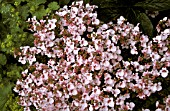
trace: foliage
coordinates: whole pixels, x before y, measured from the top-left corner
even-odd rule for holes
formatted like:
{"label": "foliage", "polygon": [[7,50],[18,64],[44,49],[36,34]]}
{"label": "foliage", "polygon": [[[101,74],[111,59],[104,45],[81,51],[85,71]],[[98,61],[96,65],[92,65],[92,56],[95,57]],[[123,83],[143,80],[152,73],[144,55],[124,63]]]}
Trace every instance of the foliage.
{"label": "foliage", "polygon": [[0,109],[3,111],[7,111],[5,109],[5,105],[9,98],[8,95],[12,93],[11,89],[13,85],[13,84],[8,83],[7,85],[6,83],[4,87],[3,85],[3,89],[1,86],[0,91]]}
{"label": "foliage", "polygon": [[[170,9],[170,0],[103,0],[99,1],[95,0],[91,0],[91,3],[99,6],[98,12],[99,14],[100,19],[106,22],[107,20],[107,22],[112,20],[116,20],[119,16],[123,15],[126,18],[132,23],[134,24],[141,23],[140,26],[142,30],[143,28],[143,32],[151,37],[153,37],[153,32],[155,31],[153,28],[153,23],[150,19],[146,12],[147,11],[165,11]],[[156,25],[157,23],[159,21],[156,21]],[[106,16],[108,17],[103,17]],[[87,0],[83,0],[85,1]]]}
{"label": "foliage", "polygon": [[139,2],[134,5],[137,7],[141,7],[146,10],[155,11],[160,11],[169,10],[170,8],[170,0],[144,0],[146,1]]}
{"label": "foliage", "polygon": [[[33,40],[34,39],[32,35],[28,29],[29,25],[26,21],[29,17],[37,16],[37,18],[41,19],[45,16],[50,13],[52,13],[59,8],[59,7],[58,3],[54,0],[50,2],[46,0],[0,0],[0,51],[0,82],[1,90],[6,91],[2,94],[0,94],[0,98],[4,96],[4,100],[1,102],[1,106],[0,110],[3,107],[14,107],[8,105],[12,104],[12,101],[14,102],[16,100],[12,97],[8,98],[7,95],[8,94],[12,93],[11,86],[4,87],[7,83],[12,84],[14,84],[18,78],[19,79],[21,76],[21,71],[23,70],[24,66],[19,63],[15,60],[13,56],[15,50],[16,51],[20,46],[25,45],[33,46]],[[11,101],[11,103],[10,104],[6,104],[6,106],[2,106],[4,105],[6,101]],[[7,110],[12,111],[12,108]],[[15,107],[13,111],[17,111],[15,109]],[[8,109],[4,109],[5,111]]]}
{"label": "foliage", "polygon": [[13,94],[8,94],[8,99],[5,104],[4,107],[5,110],[3,111],[23,111],[24,110],[22,106],[18,105],[19,97],[17,97]]}
{"label": "foliage", "polygon": [[4,54],[0,54],[0,65],[5,65],[7,61],[6,56]]}

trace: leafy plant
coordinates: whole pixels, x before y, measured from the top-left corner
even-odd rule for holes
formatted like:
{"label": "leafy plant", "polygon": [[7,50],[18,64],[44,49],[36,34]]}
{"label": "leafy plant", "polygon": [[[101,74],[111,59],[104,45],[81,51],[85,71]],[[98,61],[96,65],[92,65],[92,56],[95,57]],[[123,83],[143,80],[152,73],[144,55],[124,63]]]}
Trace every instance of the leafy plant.
{"label": "leafy plant", "polygon": [[[4,96],[3,100],[1,104],[1,108],[0,109],[2,109],[2,107],[11,107],[10,104],[6,104],[6,106],[4,106],[6,101],[8,100],[7,95],[11,93],[12,93],[11,86],[3,87],[4,86],[8,84],[14,84],[18,78],[19,79],[21,76],[21,71],[23,70],[24,66],[19,63],[14,59],[13,55],[15,50],[19,48],[19,47],[23,45],[27,45],[32,46],[34,38],[28,29],[29,25],[30,24],[25,21],[30,17],[31,17],[35,16],[40,19],[41,19],[47,15],[47,14],[52,13],[59,8],[59,7],[58,3],[54,0],[49,1],[45,0],[6,0],[4,1],[0,0],[0,51],[0,87],[2,87],[0,90],[2,90],[4,94],[0,94],[0,98]],[[12,97],[10,101],[15,101],[13,97]],[[13,109],[7,109],[10,111]]]}
{"label": "leafy plant", "polygon": [[[151,37],[153,37],[153,33],[154,31],[153,27],[153,23],[150,19],[146,13],[146,9],[148,11],[165,11],[170,9],[170,0],[104,0],[100,1],[96,0],[91,0],[91,3],[99,6],[98,12],[99,14],[99,18],[104,21],[106,22],[110,21],[115,20],[120,16],[122,15],[126,18],[132,23],[135,24],[140,23],[140,27],[143,31],[143,32]],[[156,25],[157,23],[159,21],[156,21]],[[86,1],[88,0],[83,0]]]}
{"label": "leafy plant", "polygon": [[12,93],[11,89],[13,85],[14,84],[8,84],[10,83],[6,84],[5,85],[3,88],[0,88],[0,109],[3,111],[7,111],[5,109],[5,105],[9,98],[8,95]]}
{"label": "leafy plant", "polygon": [[5,65],[7,61],[7,60],[6,56],[4,54],[0,54],[0,65]]}

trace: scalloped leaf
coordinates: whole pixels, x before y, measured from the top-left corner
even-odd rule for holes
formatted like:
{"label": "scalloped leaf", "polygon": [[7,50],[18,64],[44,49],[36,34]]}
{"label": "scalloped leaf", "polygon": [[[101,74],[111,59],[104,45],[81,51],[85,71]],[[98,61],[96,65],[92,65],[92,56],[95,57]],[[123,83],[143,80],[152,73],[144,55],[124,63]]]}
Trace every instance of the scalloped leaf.
{"label": "scalloped leaf", "polygon": [[71,0],[59,0],[59,4],[60,6],[63,5],[67,5],[70,1]]}
{"label": "scalloped leaf", "polygon": [[36,10],[38,11],[34,11],[36,12],[32,14],[38,18],[36,19],[42,19],[44,15],[45,16],[47,14],[45,8],[44,10],[44,6],[42,5]]}
{"label": "scalloped leaf", "polygon": [[48,4],[48,8],[52,10],[58,10],[60,7],[57,2],[52,2]]}
{"label": "scalloped leaf", "polygon": [[32,1],[28,1],[27,5],[30,7],[34,7],[35,9],[39,8],[39,5],[43,4],[47,1],[45,0],[30,0]]}
{"label": "scalloped leaf", "polygon": [[2,3],[0,7],[0,12],[3,13],[8,13],[10,10],[12,6],[10,5],[12,4],[7,4],[6,6],[2,6]]}
{"label": "scalloped leaf", "polygon": [[42,4],[46,2],[46,0],[35,0],[34,4],[35,2],[35,5],[39,5]]}
{"label": "scalloped leaf", "polygon": [[134,6],[139,7],[141,7],[146,10],[155,11],[162,11],[170,9],[170,0],[146,0],[143,2],[139,2],[134,5]]}
{"label": "scalloped leaf", "polygon": [[[22,19],[25,20],[26,20],[29,15],[28,12],[29,14],[29,9],[28,5],[23,5],[25,6],[22,6],[20,10],[19,10],[21,14]],[[23,12],[23,10],[24,10],[24,11]]]}
{"label": "scalloped leaf", "polygon": [[9,97],[7,96],[12,93],[11,87],[12,89],[13,85],[8,83],[9,84],[4,85],[4,87],[2,88],[0,88],[0,107],[1,111],[5,111],[5,105]]}
{"label": "scalloped leaf", "polygon": [[5,65],[7,61],[7,59],[5,55],[4,54],[0,54],[0,63],[1,65]]}

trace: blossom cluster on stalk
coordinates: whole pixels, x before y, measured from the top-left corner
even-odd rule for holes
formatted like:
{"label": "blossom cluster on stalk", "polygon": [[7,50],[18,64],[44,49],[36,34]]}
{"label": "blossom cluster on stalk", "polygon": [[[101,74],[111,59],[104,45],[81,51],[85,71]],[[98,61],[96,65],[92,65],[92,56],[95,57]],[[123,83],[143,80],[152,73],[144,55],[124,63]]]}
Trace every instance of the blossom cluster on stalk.
{"label": "blossom cluster on stalk", "polygon": [[[112,22],[106,23],[101,22],[97,17],[97,13],[94,9],[98,7],[94,5],[84,4],[82,0],[78,2],[74,2],[71,6],[65,6],[55,13],[52,19],[38,20],[34,17],[27,21],[32,24],[30,30],[34,32],[35,39],[34,42],[34,47],[26,46],[20,47],[21,51],[15,54],[15,57],[19,57],[19,61],[23,64],[29,63],[29,68],[22,72],[23,78],[17,81],[14,91],[18,93],[20,97],[19,104],[25,107],[25,111],[30,111],[30,107],[33,106],[38,110],[43,111],[55,111],[59,110],[64,111],[71,111],[75,110],[86,111],[91,111],[95,110],[104,111],[111,110],[109,111],[133,110],[135,105],[132,99],[130,103],[125,101],[130,98],[130,93],[134,91],[139,99],[145,99],[151,95],[151,94],[162,90],[161,82],[156,83],[154,80],[159,77],[164,78],[168,78],[170,63],[170,49],[169,44],[170,36],[170,29],[165,29],[158,35],[151,40],[139,30],[139,23],[135,26],[127,22],[125,18],[121,16],[117,21],[117,24],[113,24]],[[36,57],[39,56],[46,57],[46,63],[39,62]],[[135,60],[127,60],[128,56],[137,57]],[[126,49],[129,54],[123,54]]]}

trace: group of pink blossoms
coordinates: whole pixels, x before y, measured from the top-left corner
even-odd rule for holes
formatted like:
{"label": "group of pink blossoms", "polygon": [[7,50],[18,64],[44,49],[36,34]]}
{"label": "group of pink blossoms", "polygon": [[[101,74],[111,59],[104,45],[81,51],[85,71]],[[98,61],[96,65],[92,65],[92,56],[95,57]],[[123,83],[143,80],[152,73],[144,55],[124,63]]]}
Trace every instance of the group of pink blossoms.
{"label": "group of pink blossoms", "polygon": [[[110,111],[133,110],[135,105],[132,99],[131,102],[124,102],[130,98],[130,93],[134,91],[139,99],[144,99],[150,96],[151,94],[162,90],[161,82],[155,83],[154,80],[161,77],[165,79],[169,76],[170,60],[170,29],[165,29],[158,35],[151,40],[140,32],[138,25],[135,26],[126,21],[122,16],[117,20],[117,25],[110,22],[106,24],[97,19],[97,14],[94,10],[98,6],[88,4],[84,5],[82,0],[78,2],[74,2],[71,6],[65,6],[55,13],[52,19],[43,20],[37,21],[35,16],[27,21],[32,24],[30,30],[34,32],[35,39],[34,42],[34,47],[27,46],[21,47],[20,46],[21,52],[15,55],[15,57],[19,57],[19,61],[23,64],[29,63],[29,68],[22,72],[23,78],[17,81],[14,91],[18,93],[20,97],[20,105],[25,107],[25,111],[30,111],[30,107],[33,106],[39,111],[92,111],[96,110],[103,111]],[[158,100],[155,107],[157,107],[156,111],[170,110],[170,94],[165,100],[164,110],[159,104]],[[138,56],[137,60],[125,60],[129,57],[125,57],[122,50],[129,50],[129,56]],[[46,64],[37,61],[37,55],[41,55],[43,57],[48,57]],[[164,21],[169,27],[170,23],[170,19],[164,18]],[[149,111],[149,109],[141,109],[144,111]]]}

